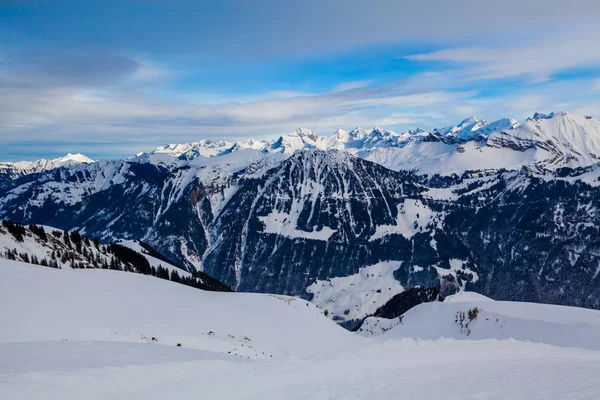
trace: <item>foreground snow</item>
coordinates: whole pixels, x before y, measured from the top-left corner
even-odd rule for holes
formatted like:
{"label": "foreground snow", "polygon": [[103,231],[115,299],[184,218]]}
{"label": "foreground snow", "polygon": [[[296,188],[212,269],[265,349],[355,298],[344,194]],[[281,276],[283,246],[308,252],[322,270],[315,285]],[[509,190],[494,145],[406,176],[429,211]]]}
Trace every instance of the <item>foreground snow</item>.
{"label": "foreground snow", "polygon": [[67,400],[77,398],[96,399],[312,399],[375,398],[440,399],[546,399],[550,398],[597,399],[600,392],[600,383],[597,379],[600,356],[598,352],[559,348],[513,341],[453,341],[419,342],[404,340],[365,347],[327,357],[266,362],[242,360],[197,350],[155,345],[91,342],[53,342],[0,344],[0,397],[13,400],[39,398]]}
{"label": "foreground snow", "polygon": [[[200,398],[261,399],[413,398],[422,399],[541,399],[554,398],[597,399],[600,395],[600,383],[597,378],[600,362],[600,351],[512,340],[455,338],[422,341],[409,338],[401,329],[409,326],[409,312],[426,320],[427,303],[407,312],[402,325],[378,337],[364,338],[339,328],[310,303],[288,297],[251,294],[205,292],[147,276],[104,270],[59,270],[0,260],[0,313],[3,322],[0,331],[0,399],[196,399]],[[435,303],[448,309],[432,316],[434,322],[422,329],[415,325],[413,335],[420,338],[427,328],[442,332],[451,329],[454,322],[442,320],[456,308],[465,309],[477,303],[482,309],[473,327],[494,310],[523,320],[536,325],[537,310],[530,308],[518,315],[523,306],[516,302],[513,310],[505,311],[505,303],[491,301],[468,294],[445,303]],[[553,317],[552,306],[543,306],[539,320],[555,319],[577,331],[584,315],[593,327],[599,312],[561,307]]]}
{"label": "foreground snow", "polygon": [[[573,307],[529,303],[494,301],[486,297],[473,293],[460,293],[449,297],[446,301],[422,304],[406,312],[400,320],[384,320],[377,318],[369,318],[366,325],[361,330],[365,336],[383,334],[383,338],[390,339],[415,338],[425,340],[433,340],[443,338],[466,339],[509,339],[548,344],[563,347],[573,347],[600,351],[600,311]],[[469,311],[477,309],[477,316],[469,321]]]}
{"label": "foreground snow", "polygon": [[104,341],[163,344],[175,347],[179,342],[183,347],[241,356],[245,358],[265,358],[289,356],[306,356],[322,354],[355,344],[358,338],[326,319],[320,310],[306,301],[289,297],[257,294],[208,292],[153,277],[120,271],[102,270],[55,269],[4,260],[0,260],[0,268],[3,278],[0,283],[0,304],[2,308],[3,326],[0,330],[0,343],[39,341]]}

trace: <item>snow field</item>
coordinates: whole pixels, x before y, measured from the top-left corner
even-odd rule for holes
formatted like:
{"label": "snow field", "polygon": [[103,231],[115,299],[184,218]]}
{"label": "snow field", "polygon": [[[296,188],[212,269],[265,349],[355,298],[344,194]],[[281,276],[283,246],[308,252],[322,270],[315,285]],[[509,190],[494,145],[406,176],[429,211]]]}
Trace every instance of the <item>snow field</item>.
{"label": "snow field", "polygon": [[[0,398],[5,399],[171,399],[366,399],[377,398],[444,399],[597,399],[600,395],[600,381],[596,378],[600,365],[598,346],[600,319],[599,311],[536,304],[497,302],[473,293],[462,293],[442,303],[423,303],[404,314],[403,322],[382,335],[368,339],[344,330],[322,315],[322,311],[302,300],[283,296],[253,294],[206,292],[149,276],[106,270],[59,270],[0,259],[0,313],[3,322],[0,332]],[[468,336],[461,332],[454,319],[456,311],[467,311],[477,306],[480,310]],[[502,319],[503,330],[498,328],[493,316]]]}

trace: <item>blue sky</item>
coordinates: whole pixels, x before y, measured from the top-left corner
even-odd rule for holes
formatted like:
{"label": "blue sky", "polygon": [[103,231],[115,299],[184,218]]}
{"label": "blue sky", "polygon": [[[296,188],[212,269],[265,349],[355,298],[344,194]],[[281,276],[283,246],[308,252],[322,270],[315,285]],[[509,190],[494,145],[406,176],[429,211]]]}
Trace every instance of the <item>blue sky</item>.
{"label": "blue sky", "polygon": [[51,158],[70,152],[82,152],[94,158],[115,158],[153,149],[157,145],[208,139],[269,139],[305,126],[324,136],[340,128],[380,126],[398,131],[420,127],[426,129],[451,125],[473,114],[490,121],[507,116],[522,120],[536,112],[565,111],[598,116],[600,103],[600,3],[580,0],[505,0],[501,2],[480,0],[421,0],[417,2],[394,0],[306,0],[299,3],[277,0],[183,1],[178,0],[96,1],[5,0],[0,2],[0,160]]}

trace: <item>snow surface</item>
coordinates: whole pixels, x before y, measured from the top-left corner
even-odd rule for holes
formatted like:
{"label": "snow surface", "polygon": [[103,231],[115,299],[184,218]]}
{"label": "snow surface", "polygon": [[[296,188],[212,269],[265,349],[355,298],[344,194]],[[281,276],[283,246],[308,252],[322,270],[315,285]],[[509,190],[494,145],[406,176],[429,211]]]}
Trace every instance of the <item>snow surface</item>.
{"label": "snow surface", "polygon": [[175,346],[179,342],[184,347],[225,354],[234,353],[247,358],[295,357],[328,353],[355,342],[358,338],[340,328],[323,316],[321,311],[306,301],[290,297],[258,294],[209,292],[149,276],[120,271],[87,269],[56,269],[0,259],[0,270],[4,277],[0,283],[0,305],[3,317],[3,327],[0,331],[0,343],[58,340],[148,343],[153,336],[163,345]]}
{"label": "snow surface", "polygon": [[405,199],[403,203],[398,205],[398,213],[395,225],[381,225],[376,227],[375,233],[371,236],[370,240],[376,240],[388,235],[395,234],[399,234],[409,239],[429,224],[434,223],[439,226],[442,221],[442,215],[433,211],[418,199]]}
{"label": "snow surface", "polygon": [[[540,343],[563,347],[572,347],[600,351],[600,311],[581,308],[533,303],[494,301],[477,293],[462,292],[454,296],[450,296],[443,302],[423,303],[407,311],[402,317],[402,322],[394,324],[391,330],[392,321],[369,317],[369,323],[361,328],[362,333],[367,336],[382,334],[381,339],[398,339],[405,338],[431,340],[443,338],[480,340],[485,339],[510,339]],[[457,321],[457,313],[462,312],[467,313],[475,308],[479,310],[477,317],[466,325],[461,326]],[[383,322],[380,326],[377,322]]]}
{"label": "snow surface", "polygon": [[[0,313],[4,327],[0,331],[0,398],[14,400],[39,398],[50,399],[215,399],[343,399],[392,398],[429,399],[597,399],[600,395],[600,383],[597,378],[600,362],[600,351],[555,346],[525,341],[492,339],[470,340],[473,335],[458,339],[416,340],[430,329],[449,329],[454,323],[453,308],[464,309],[475,302],[482,309],[473,327],[486,318],[484,305],[490,305],[498,315],[513,315],[512,324],[524,326],[550,320],[563,324],[574,332],[594,326],[596,311],[546,306],[531,308],[519,303],[507,308],[506,303],[474,298],[435,304],[446,306],[447,312],[433,315],[425,325],[414,324],[414,339],[406,336],[410,312],[426,323],[428,314],[422,304],[405,314],[405,322],[380,337],[364,338],[339,328],[312,305],[294,298],[253,294],[205,292],[171,282],[142,275],[106,270],[60,270],[0,260]],[[568,344],[586,335],[570,338],[565,335],[556,345]],[[543,337],[544,331],[530,329],[531,339],[537,333]],[[586,318],[589,326],[580,325]]]}
{"label": "snow surface", "polygon": [[328,310],[328,316],[335,321],[361,319],[372,314],[395,295],[405,290],[394,277],[393,272],[401,267],[402,261],[387,261],[368,266],[360,269],[359,273],[345,277],[338,277],[325,280],[318,280],[309,286],[306,291],[314,295],[311,302],[324,310]]}
{"label": "snow surface", "polygon": [[301,230],[297,228],[297,221],[300,209],[302,208],[296,208],[289,214],[275,211],[266,216],[260,216],[259,220],[264,223],[264,233],[271,233],[293,238],[303,238],[317,240],[328,241],[329,239],[336,231],[324,225],[320,230],[316,229],[310,232]]}
{"label": "snow surface", "polygon": [[134,240],[120,240],[115,243],[131,249],[143,255],[148,261],[150,265],[156,268],[160,266],[170,271],[176,271],[180,276],[185,277],[191,277],[192,274],[184,270],[162,260],[156,258],[147,254],[147,251],[140,245],[138,241]]}

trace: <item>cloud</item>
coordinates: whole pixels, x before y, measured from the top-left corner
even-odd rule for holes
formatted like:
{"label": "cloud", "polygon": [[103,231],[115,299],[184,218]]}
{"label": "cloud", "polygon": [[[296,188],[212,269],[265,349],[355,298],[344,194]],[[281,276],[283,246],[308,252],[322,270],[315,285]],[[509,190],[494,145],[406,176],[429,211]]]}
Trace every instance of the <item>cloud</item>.
{"label": "cloud", "polygon": [[[599,81],[561,81],[559,74],[580,68],[597,69],[600,65],[600,24],[600,2],[552,0],[506,0],[499,2],[476,0],[439,1],[345,0],[287,2],[276,0],[237,1],[227,0],[199,7],[197,2],[182,0],[144,2],[144,7],[124,7],[122,1],[108,0],[98,7],[89,3],[58,0],[51,3],[38,2],[27,12],[19,12],[28,2],[13,2],[18,11],[0,29],[2,52],[0,56],[0,158],[17,147],[22,149],[45,148],[51,152],[82,151],[94,157],[129,154],[169,142],[183,142],[206,138],[213,139],[270,138],[304,125],[326,135],[336,129],[378,125],[397,130],[419,127],[427,129],[453,124],[472,114],[490,119],[508,116],[521,119],[535,111],[551,111],[559,107],[590,114],[598,104]],[[378,62],[416,48],[423,49],[402,62]]]}
{"label": "cloud", "polygon": [[12,53],[0,67],[0,87],[33,87],[37,88],[56,87],[95,87],[108,86],[139,73],[144,74],[149,67],[148,63],[143,63],[130,57],[111,51],[94,51],[74,49],[63,49],[39,48],[37,49]]}
{"label": "cloud", "polygon": [[207,138],[213,139],[225,137],[229,139],[256,137],[262,138],[283,134],[301,126],[329,132],[340,126],[350,128],[356,125],[392,125],[407,124],[414,121],[400,113],[409,110],[417,113],[424,108],[439,107],[474,96],[475,92],[431,90],[427,81],[418,76],[384,85],[365,87],[365,83],[349,82],[344,85],[348,90],[323,92],[317,94],[291,91],[267,92],[263,95],[251,95],[245,100],[222,99],[218,102],[198,96],[180,96],[178,92],[170,92],[164,89],[157,95],[152,91],[144,90],[144,85],[131,89],[130,82],[137,80],[141,82],[164,79],[172,74],[162,66],[132,58],[134,62],[124,63],[116,59],[116,66],[109,67],[102,79],[75,72],[73,77],[63,71],[54,74],[54,81],[41,85],[37,83],[48,77],[48,72],[40,70],[36,76],[31,68],[25,84],[15,83],[19,80],[17,70],[3,71],[0,88],[0,144],[6,149],[26,143],[51,142],[64,149],[66,143],[76,143],[78,147],[72,151],[81,151],[95,156],[109,152],[108,147],[120,155],[137,145],[136,151],[146,150],[166,142],[183,142]]}
{"label": "cloud", "polygon": [[600,28],[589,31],[565,34],[555,34],[551,37],[525,44],[520,44],[498,48],[486,47],[472,48],[468,47],[447,49],[423,54],[418,54],[406,57],[408,60],[432,62],[450,62],[468,65],[462,76],[468,79],[494,79],[526,76],[531,83],[539,83],[549,80],[558,73],[576,68],[600,67],[600,42],[595,39],[600,32]]}
{"label": "cloud", "polygon": [[384,126],[405,125],[412,125],[416,126],[420,120],[412,116],[401,114],[390,114],[392,115],[373,121],[374,125],[379,126]]}
{"label": "cloud", "polygon": [[[594,80],[553,81],[490,97],[485,96],[475,89],[456,89],[456,77],[440,72],[419,74],[382,85],[361,85],[351,81],[346,84],[347,90],[312,93],[298,91],[266,92],[262,94],[250,94],[244,98],[221,97],[217,100],[209,94],[195,93],[184,95],[164,87],[157,93],[146,88],[169,79],[173,75],[167,67],[135,56],[121,56],[133,60],[130,64],[115,58],[117,66],[107,68],[108,72],[100,79],[75,72],[76,80],[64,73],[55,73],[55,81],[42,85],[36,84],[46,76],[46,71],[28,75],[28,84],[20,84],[18,70],[2,70],[0,83],[0,158],[32,158],[35,149],[47,149],[41,156],[50,157],[66,151],[87,153],[95,158],[126,156],[166,143],[195,141],[201,139],[219,139],[272,138],[300,127],[312,128],[321,134],[331,134],[336,128],[371,127],[376,125],[400,131],[419,127],[427,129],[455,124],[466,116],[475,115],[490,120],[509,116],[522,120],[538,111],[564,110],[592,115],[600,104]],[[146,68],[154,72],[141,72]]]}
{"label": "cloud", "polygon": [[344,92],[342,91],[357,89],[365,87],[372,83],[372,80],[358,80],[354,81],[351,81],[342,83],[335,86],[331,91],[334,92]]}
{"label": "cloud", "polygon": [[[579,26],[586,23],[595,24],[600,14],[600,3],[588,0],[572,0],[565,4],[564,0],[505,0],[501,1],[459,0],[450,1],[440,0],[403,1],[399,0],[306,0],[299,2],[289,2],[277,0],[231,0],[199,3],[191,0],[145,1],[134,6],[123,0],[109,0],[96,4],[63,0],[50,2],[34,2],[28,12],[13,12],[9,26],[18,35],[31,36],[36,39],[122,48],[134,48],[146,53],[160,52],[166,54],[183,53],[232,58],[297,57],[309,54],[325,54],[373,45],[419,42],[448,43],[492,37],[512,40],[545,35],[545,29],[560,24],[564,26]],[[30,6],[27,2],[15,2],[14,8]]]}

